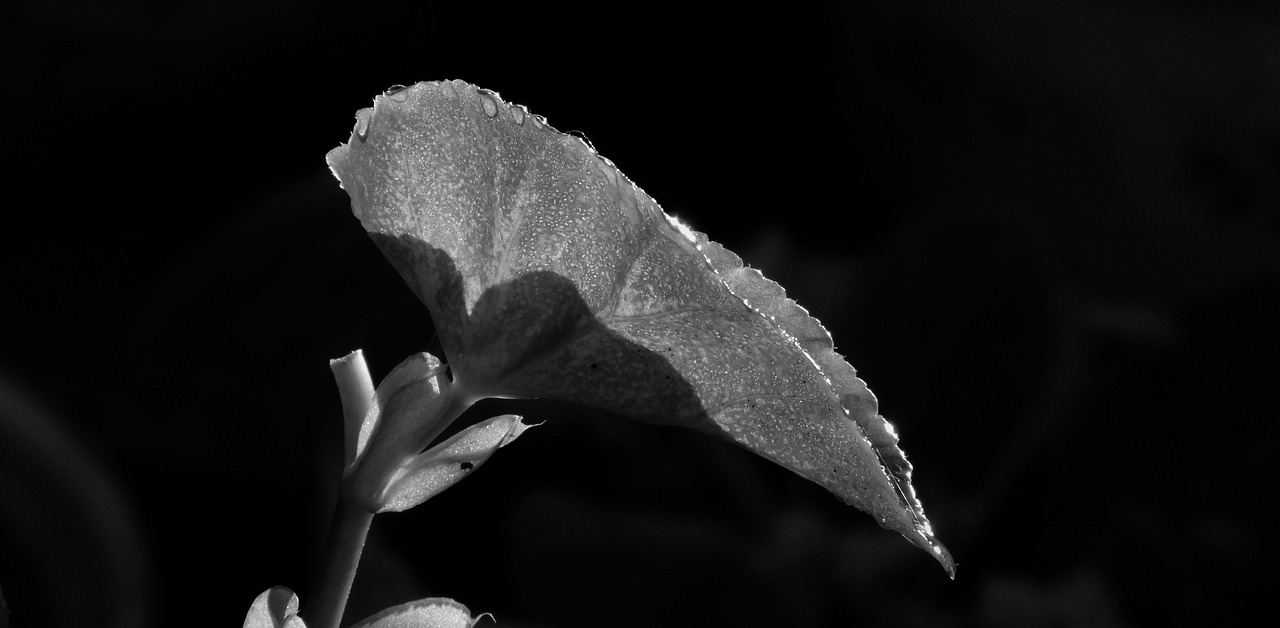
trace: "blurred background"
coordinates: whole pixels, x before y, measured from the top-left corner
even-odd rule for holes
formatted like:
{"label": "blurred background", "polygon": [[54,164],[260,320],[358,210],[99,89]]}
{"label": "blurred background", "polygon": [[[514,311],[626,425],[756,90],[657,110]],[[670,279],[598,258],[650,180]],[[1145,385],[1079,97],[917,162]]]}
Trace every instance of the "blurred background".
{"label": "blurred background", "polygon": [[687,430],[655,428],[544,404],[528,409],[530,421],[546,420],[461,485],[413,511],[376,518],[348,611],[348,623],[391,604],[448,595],[510,627],[641,626],[1069,626],[1224,625],[1251,614],[1273,590],[1270,508],[1277,436],[1276,360],[1280,286],[1280,9],[1260,3],[1189,0],[908,2],[869,0],[840,7],[792,3],[720,12],[601,6],[579,12],[473,3],[115,2],[11,0],[0,11],[0,85],[7,117],[7,203],[0,244],[0,585],[15,626],[239,626],[253,597],[272,585],[289,585],[305,599],[335,494],[341,431],[338,398],[326,361],[362,347],[377,379],[432,337],[429,318],[359,227],[322,157],[350,135],[354,113],[391,85],[460,77],[583,135],[662,205],[780,283],[824,323],[897,426],[929,516],[960,564],[953,583],[930,557],[814,486],[752,454]]}

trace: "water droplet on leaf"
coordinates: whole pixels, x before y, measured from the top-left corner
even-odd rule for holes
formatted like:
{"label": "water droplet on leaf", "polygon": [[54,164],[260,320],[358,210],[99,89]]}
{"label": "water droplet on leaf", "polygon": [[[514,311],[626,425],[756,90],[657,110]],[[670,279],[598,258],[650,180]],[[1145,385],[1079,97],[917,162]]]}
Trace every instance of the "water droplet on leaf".
{"label": "water droplet on leaf", "polygon": [[496,94],[485,90],[479,90],[479,95],[485,115],[492,118],[492,117],[496,116],[498,109],[496,102]]}
{"label": "water droplet on leaf", "polygon": [[401,85],[395,85],[382,94],[393,101],[402,103],[406,101],[408,97],[408,87]]}

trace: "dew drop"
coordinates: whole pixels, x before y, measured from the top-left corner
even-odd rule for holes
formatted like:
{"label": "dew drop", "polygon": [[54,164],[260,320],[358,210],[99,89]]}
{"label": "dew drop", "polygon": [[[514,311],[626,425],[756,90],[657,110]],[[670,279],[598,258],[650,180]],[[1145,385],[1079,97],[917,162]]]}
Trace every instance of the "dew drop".
{"label": "dew drop", "polygon": [[408,97],[408,90],[409,88],[403,85],[394,85],[382,94],[393,101],[402,103],[406,101]]}
{"label": "dew drop", "polygon": [[518,106],[513,107],[511,111],[513,117],[517,125],[523,125],[525,118],[526,111],[524,106],[516,105]]}
{"label": "dew drop", "polygon": [[497,105],[492,96],[484,91],[481,91],[479,95],[485,115],[489,117],[494,117],[497,113]]}

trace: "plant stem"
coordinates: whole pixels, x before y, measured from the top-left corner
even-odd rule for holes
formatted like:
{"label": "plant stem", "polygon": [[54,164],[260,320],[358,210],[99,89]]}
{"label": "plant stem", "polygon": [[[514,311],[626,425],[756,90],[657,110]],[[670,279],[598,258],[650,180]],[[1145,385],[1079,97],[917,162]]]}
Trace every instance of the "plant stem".
{"label": "plant stem", "polygon": [[369,528],[374,515],[348,497],[345,490],[340,492],[336,508],[325,545],[325,561],[313,584],[311,594],[302,614],[308,628],[338,628],[345,608]]}

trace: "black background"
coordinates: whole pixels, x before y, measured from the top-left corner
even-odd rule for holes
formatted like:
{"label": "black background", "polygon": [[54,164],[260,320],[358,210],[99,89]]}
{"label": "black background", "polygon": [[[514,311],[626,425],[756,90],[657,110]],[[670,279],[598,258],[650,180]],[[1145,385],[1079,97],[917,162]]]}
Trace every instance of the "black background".
{"label": "black background", "polygon": [[580,132],[666,208],[770,275],[825,323],[900,431],[928,512],[960,564],[954,583],[923,553],[808,483],[750,453],[685,430],[653,428],[543,404],[528,417],[545,421],[464,483],[415,510],[375,520],[347,620],[417,597],[450,596],[508,626],[1108,626],[1226,624],[1267,600],[1274,557],[1267,509],[1277,436],[1275,378],[1280,254],[1280,14],[1233,2],[860,2],[846,9],[789,3],[757,10],[672,11],[608,4],[573,12],[492,4],[253,2],[13,2],[0,9],[8,202],[0,232],[0,583],[16,626],[238,626],[252,598],[271,585],[289,585],[305,599],[335,488],[341,422],[327,360],[363,347],[377,378],[430,339],[430,320],[361,230],[322,157],[350,134],[354,112],[391,85],[460,77],[526,106],[561,130]]}

